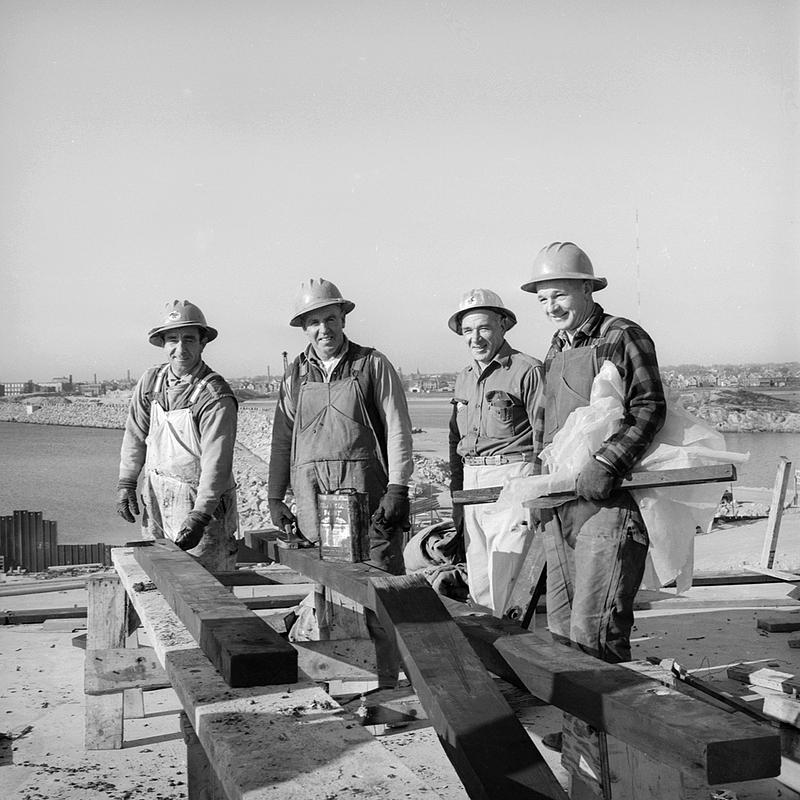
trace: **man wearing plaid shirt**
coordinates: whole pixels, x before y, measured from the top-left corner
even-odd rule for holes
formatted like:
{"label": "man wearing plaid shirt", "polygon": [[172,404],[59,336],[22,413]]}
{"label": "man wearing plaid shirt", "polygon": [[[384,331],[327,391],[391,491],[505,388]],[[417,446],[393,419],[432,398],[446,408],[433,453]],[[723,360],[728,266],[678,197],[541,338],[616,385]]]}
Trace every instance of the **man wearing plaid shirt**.
{"label": "man wearing plaid shirt", "polygon": [[547,601],[548,627],[555,638],[566,641],[606,661],[615,663],[629,660],[634,598],[643,576],[648,544],[647,532],[638,508],[630,493],[619,486],[642,457],[665,421],[666,405],[654,345],[647,333],[633,321],[608,315],[593,299],[593,292],[606,288],[606,278],[595,277],[589,256],[571,242],[556,242],[542,249],[535,259],[532,279],[520,288],[536,294],[544,312],[557,329],[545,360],[545,391],[535,419],[534,448],[538,455],[551,440],[573,410],[588,404],[593,379],[606,359],[615,364],[623,381],[625,413],[619,431],[606,440],[577,477],[576,492],[578,499],[541,512],[547,560]]}

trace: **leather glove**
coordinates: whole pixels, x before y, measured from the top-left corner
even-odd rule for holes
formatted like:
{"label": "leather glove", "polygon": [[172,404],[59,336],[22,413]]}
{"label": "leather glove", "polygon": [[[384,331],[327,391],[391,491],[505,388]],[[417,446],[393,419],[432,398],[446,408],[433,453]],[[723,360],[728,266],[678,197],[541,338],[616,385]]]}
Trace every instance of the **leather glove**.
{"label": "leather glove", "polygon": [[274,498],[268,498],[268,504],[272,523],[282,531],[286,531],[291,532],[292,528],[296,521],[295,516],[283,500]]}
{"label": "leather glove", "polygon": [[189,550],[194,548],[200,543],[206,528],[211,521],[212,516],[196,511],[192,511],[187,515],[177,536],[175,542],[176,545],[183,550]]}
{"label": "leather glove", "polygon": [[140,512],[136,494],[136,481],[119,480],[118,487],[116,510],[119,516],[130,523],[135,523],[135,518]]}
{"label": "leather glove", "polygon": [[389,484],[385,493],[381,499],[379,505],[372,518],[373,524],[389,527],[399,527],[405,531],[410,530],[410,503],[408,495],[408,487],[396,484]]}
{"label": "leather glove", "polygon": [[588,500],[605,500],[619,487],[623,479],[613,474],[608,466],[596,458],[591,458],[578,476],[576,486],[576,494]]}

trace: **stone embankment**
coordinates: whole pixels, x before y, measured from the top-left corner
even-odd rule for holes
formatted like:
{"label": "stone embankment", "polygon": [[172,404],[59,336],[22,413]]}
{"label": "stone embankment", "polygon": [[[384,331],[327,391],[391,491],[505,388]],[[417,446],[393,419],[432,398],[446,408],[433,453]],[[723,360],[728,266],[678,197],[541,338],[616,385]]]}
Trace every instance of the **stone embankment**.
{"label": "stone embankment", "polygon": [[[271,414],[261,409],[243,407],[239,409],[237,439],[234,455],[234,475],[238,488],[238,499],[241,529],[254,530],[271,526],[267,497],[268,468],[272,429]],[[127,402],[102,402],[80,399],[27,397],[25,403],[6,400],[0,403],[0,421],[12,421],[26,423],[123,429],[127,413]],[[449,485],[449,467],[445,461],[415,454],[415,479],[420,486],[432,484],[438,492]],[[28,415],[26,405],[30,405],[34,410]]]}
{"label": "stone embankment", "polygon": [[712,425],[721,432],[769,432],[796,433],[800,432],[800,407],[793,399],[740,389],[724,389],[707,392],[687,392],[682,395],[683,406],[689,411]]}

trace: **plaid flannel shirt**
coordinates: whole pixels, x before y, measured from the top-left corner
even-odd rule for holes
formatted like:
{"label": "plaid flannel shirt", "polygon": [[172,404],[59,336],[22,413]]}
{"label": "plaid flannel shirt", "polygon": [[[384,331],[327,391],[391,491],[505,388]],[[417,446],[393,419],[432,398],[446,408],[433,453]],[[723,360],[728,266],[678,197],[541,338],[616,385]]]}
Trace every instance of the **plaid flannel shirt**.
{"label": "plaid flannel shirt", "polygon": [[[595,302],[592,314],[575,332],[571,346],[564,332],[556,332],[544,362],[545,376],[545,387],[551,363],[557,353],[569,348],[596,346],[598,367],[606,360],[612,361],[621,375],[625,396],[625,413],[620,430],[607,440],[595,454],[608,464],[618,476],[628,475],[634,466],[643,456],[664,423],[666,412],[666,403],[654,343],[647,333],[635,323],[617,316],[602,335],[600,331],[605,315],[601,306]],[[545,428],[544,419],[544,402],[538,408],[534,432],[534,449],[537,455],[542,452]]]}

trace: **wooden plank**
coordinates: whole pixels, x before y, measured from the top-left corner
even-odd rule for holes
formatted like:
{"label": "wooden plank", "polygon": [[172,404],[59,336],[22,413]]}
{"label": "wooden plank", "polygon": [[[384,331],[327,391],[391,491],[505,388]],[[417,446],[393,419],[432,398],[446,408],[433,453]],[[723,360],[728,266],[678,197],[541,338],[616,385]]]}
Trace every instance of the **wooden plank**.
{"label": "wooden plank", "polygon": [[778,465],[768,519],[767,528],[761,554],[760,563],[762,567],[769,568],[773,565],[783,510],[784,501],[791,471],[792,463],[786,457],[781,456]]}
{"label": "wooden plank", "polygon": [[520,571],[511,590],[504,615],[510,619],[518,622],[527,629],[532,621],[536,606],[545,589],[546,581],[546,555],[541,531],[533,531]]}
{"label": "wooden plank", "polygon": [[385,628],[394,631],[405,669],[449,759],[453,764],[471,798],[557,798],[567,800],[567,796],[522,726],[430,585],[421,574],[373,578],[374,605]]}
{"label": "wooden plank", "polygon": [[699,769],[711,784],[776,776],[780,771],[780,737],[776,731],[739,714],[723,712],[619,665],[605,663],[578,650],[548,640],[534,633],[525,633],[520,636],[500,638],[495,646],[533,694],[670,766],[680,769]]}
{"label": "wooden plank", "polygon": [[[736,481],[736,470],[734,464],[721,464],[717,465],[658,471],[634,472],[630,478],[623,480],[621,488],[632,489],[663,488],[674,486]],[[499,498],[502,486],[468,490],[457,490],[452,493],[452,502],[464,504],[489,503],[494,502]]]}
{"label": "wooden plank", "polygon": [[84,690],[87,695],[102,695],[133,688],[152,689],[166,688],[171,686],[166,673],[153,652],[146,649],[113,648],[100,650],[94,649],[87,649],[86,653],[84,679]]}
{"label": "wooden plank", "polygon": [[19,512],[19,523],[21,547],[21,566],[25,569],[29,571],[31,570],[30,560],[31,550],[29,534],[28,517],[28,512],[24,510]]}
{"label": "wooden plank", "polygon": [[3,571],[7,571],[10,567],[11,538],[10,534],[12,518],[3,514],[0,518],[0,553],[4,558],[4,562]]}
{"label": "wooden plank", "polygon": [[214,577],[190,556],[172,543],[165,540],[151,546],[132,548],[134,556],[167,600],[181,621],[192,634],[200,647],[228,684],[237,687],[297,682],[297,652],[284,639],[222,586]]}
{"label": "wooden plank", "polygon": [[800,692],[800,680],[794,675],[774,668],[780,665],[774,662],[765,666],[760,664],[740,664],[727,668],[727,676],[739,682],[770,689],[795,696]]}
{"label": "wooden plank", "polygon": [[768,576],[778,581],[793,583],[800,581],[800,575],[757,565],[745,565],[744,569]]}
{"label": "wooden plank", "polygon": [[49,565],[46,544],[42,514],[42,512],[34,512],[34,526],[37,557],[37,571],[42,572],[46,570]]}
{"label": "wooden plank", "polygon": [[70,619],[81,620],[87,618],[87,606],[74,606],[72,607],[48,608],[39,609],[9,610],[0,613],[0,625],[7,624],[39,624],[49,619]]}
{"label": "wooden plank", "polygon": [[410,797],[432,797],[431,789],[376,741],[366,729],[342,717],[340,708],[326,692],[305,677],[287,692],[285,685],[239,689],[228,687],[198,647],[159,591],[136,592],[134,586],[149,579],[134,558],[133,549],[113,548],[113,562],[159,658],[224,789],[227,800],[303,800],[309,797],[379,797],[383,800],[406,800]]}
{"label": "wooden plank", "polygon": [[[96,576],[87,582],[88,608],[86,650],[89,651],[123,647],[126,636],[126,595],[117,576]],[[123,696],[122,691],[114,694],[85,697],[85,747],[92,750],[121,749],[124,735]]]}
{"label": "wooden plank", "polygon": [[787,632],[800,630],[800,612],[780,612],[767,617],[757,617],[757,628],[763,630],[770,632]]}

